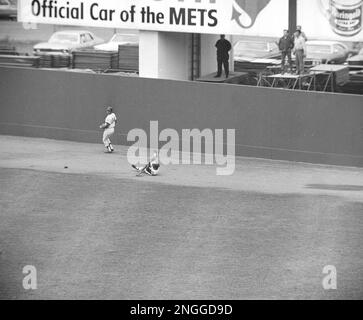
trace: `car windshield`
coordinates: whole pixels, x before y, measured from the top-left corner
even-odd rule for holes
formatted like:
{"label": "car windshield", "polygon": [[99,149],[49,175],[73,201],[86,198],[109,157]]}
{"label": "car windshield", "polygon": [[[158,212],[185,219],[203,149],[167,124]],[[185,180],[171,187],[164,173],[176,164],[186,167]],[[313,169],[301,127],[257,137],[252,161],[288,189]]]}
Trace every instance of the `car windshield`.
{"label": "car windshield", "polygon": [[329,54],[331,51],[330,46],[326,45],[313,45],[309,44],[311,45],[307,45],[307,52],[309,53],[316,54],[314,53],[323,54]]}
{"label": "car windshield", "polygon": [[78,36],[75,34],[70,34],[58,33],[60,34],[55,34],[50,38],[49,42],[52,43],[77,43],[78,41]]}
{"label": "car windshield", "polygon": [[111,41],[114,42],[136,42],[138,41],[138,37],[135,35],[114,35],[114,36]]}

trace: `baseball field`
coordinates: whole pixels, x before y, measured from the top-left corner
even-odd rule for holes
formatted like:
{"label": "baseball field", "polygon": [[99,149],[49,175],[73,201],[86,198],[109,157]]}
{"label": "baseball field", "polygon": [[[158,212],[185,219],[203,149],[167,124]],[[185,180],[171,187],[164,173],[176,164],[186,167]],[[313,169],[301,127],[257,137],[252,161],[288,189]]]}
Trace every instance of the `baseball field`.
{"label": "baseball field", "polygon": [[[234,176],[216,176],[214,166],[192,165],[163,166],[159,176],[136,177],[127,162],[126,147],[117,146],[115,154],[104,154],[102,145],[8,136],[0,136],[0,299],[358,299],[363,297],[363,168],[328,166],[237,157]],[[37,290],[23,289],[23,266],[35,266],[37,273]],[[325,276],[323,270],[326,265],[334,265],[337,271],[337,289],[324,290],[322,283]]]}

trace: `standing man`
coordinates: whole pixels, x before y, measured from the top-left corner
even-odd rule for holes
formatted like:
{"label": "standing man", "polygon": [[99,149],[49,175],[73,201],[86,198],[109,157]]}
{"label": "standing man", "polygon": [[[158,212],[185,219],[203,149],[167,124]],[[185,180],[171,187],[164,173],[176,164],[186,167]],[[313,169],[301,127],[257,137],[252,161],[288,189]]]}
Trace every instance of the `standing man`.
{"label": "standing man", "polygon": [[283,37],[280,38],[278,46],[279,46],[279,50],[281,51],[281,59],[282,57],[281,64],[281,73],[284,74],[286,70],[285,67],[285,63],[286,57],[288,58],[288,62],[290,71],[292,70],[292,66],[291,51],[294,47],[294,41],[292,37],[289,34],[287,29],[285,29],[284,32]]}
{"label": "standing man", "polygon": [[294,50],[293,48],[296,58],[296,74],[300,75],[304,73],[304,58],[306,54],[306,48],[305,39],[302,35],[300,30],[296,30],[295,35],[294,46]]}
{"label": "standing man", "polygon": [[110,138],[114,133],[114,129],[117,121],[117,118],[113,111],[112,107],[108,106],[106,110],[107,115],[104,122],[100,125],[100,129],[104,129],[103,136],[103,142],[108,152],[110,153],[114,151],[114,149],[111,143]]}
{"label": "standing man", "polygon": [[218,69],[217,74],[214,78],[221,77],[222,71],[222,64],[223,64],[226,77],[227,79],[229,75],[229,52],[232,48],[231,43],[227,40],[225,39],[225,35],[221,35],[219,40],[216,42],[215,46],[217,49],[217,63]]}

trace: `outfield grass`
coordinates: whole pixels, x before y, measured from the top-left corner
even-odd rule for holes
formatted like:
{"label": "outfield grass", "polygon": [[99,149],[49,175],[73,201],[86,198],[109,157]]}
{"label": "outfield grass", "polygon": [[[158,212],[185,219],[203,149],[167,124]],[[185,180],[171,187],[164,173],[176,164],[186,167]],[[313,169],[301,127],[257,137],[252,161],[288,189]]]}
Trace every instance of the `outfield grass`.
{"label": "outfield grass", "polygon": [[[250,159],[237,158],[237,172],[228,179],[215,176],[215,168],[208,166],[162,167],[161,176],[137,178],[129,168],[125,157],[126,149],[118,147],[115,154],[109,155],[102,153],[102,146],[58,141],[0,136],[0,299],[232,299],[306,299],[363,298],[363,254],[361,249],[363,242],[363,221],[362,170],[357,168],[334,167]],[[22,286],[22,268],[26,265],[35,265],[38,273],[38,290],[26,292]],[[338,272],[338,290],[327,291],[322,288],[323,268],[327,265],[334,265]]]}

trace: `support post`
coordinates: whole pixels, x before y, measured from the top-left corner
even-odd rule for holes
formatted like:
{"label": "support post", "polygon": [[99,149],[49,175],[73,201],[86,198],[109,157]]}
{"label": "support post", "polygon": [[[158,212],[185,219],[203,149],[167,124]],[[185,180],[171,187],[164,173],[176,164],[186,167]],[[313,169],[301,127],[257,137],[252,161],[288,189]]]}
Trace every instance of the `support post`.
{"label": "support post", "polygon": [[289,0],[289,31],[291,34],[296,30],[297,20],[297,0]]}

